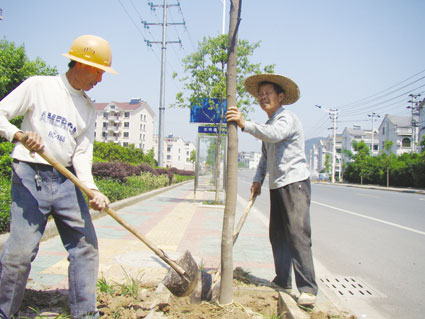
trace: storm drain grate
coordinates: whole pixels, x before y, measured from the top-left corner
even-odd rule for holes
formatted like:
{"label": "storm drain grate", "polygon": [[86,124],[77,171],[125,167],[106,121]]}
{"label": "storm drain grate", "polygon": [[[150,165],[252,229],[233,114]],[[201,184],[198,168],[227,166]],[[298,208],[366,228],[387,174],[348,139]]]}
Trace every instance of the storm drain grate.
{"label": "storm drain grate", "polygon": [[381,297],[382,295],[358,278],[352,277],[340,276],[342,277],[331,277],[321,278],[320,281],[327,287],[336,293],[340,296],[347,297],[360,297],[364,298],[369,297]]}

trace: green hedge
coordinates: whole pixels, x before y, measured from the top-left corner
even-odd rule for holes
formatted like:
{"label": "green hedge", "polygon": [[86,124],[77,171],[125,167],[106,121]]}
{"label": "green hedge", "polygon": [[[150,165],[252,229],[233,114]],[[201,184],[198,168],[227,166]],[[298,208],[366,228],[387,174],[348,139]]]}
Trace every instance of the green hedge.
{"label": "green hedge", "polygon": [[[100,191],[103,193],[113,202],[141,194],[148,191],[164,187],[169,185],[169,179],[168,175],[160,175],[156,176],[149,173],[145,172],[138,176],[127,177],[124,182],[112,179],[104,178],[96,178],[95,181]],[[9,178],[2,178],[0,181],[0,234],[9,232],[10,214],[10,207],[11,203],[10,192],[11,183]],[[193,179],[193,176],[186,176],[174,175],[173,183],[178,183],[189,179]]]}

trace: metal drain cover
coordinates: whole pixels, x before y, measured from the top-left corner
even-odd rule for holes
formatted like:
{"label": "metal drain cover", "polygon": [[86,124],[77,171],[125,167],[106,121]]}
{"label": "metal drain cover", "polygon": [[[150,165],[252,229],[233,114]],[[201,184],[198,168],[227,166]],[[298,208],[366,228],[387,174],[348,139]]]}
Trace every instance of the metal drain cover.
{"label": "metal drain cover", "polygon": [[383,295],[372,288],[359,278],[343,276],[337,276],[331,277],[320,278],[320,282],[325,286],[336,293],[338,295],[342,297],[359,297],[363,298],[374,297],[382,297]]}

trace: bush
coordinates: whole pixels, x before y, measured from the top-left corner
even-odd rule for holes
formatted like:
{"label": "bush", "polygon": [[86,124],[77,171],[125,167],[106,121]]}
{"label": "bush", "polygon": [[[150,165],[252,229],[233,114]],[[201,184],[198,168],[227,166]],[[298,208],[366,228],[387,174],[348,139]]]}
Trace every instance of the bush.
{"label": "bush", "polygon": [[105,162],[103,163],[94,163],[92,169],[92,173],[94,177],[104,178],[108,178],[124,182],[128,176],[139,175],[141,171],[140,167],[125,163],[117,162]]}
{"label": "bush", "polygon": [[0,181],[0,233],[4,233],[9,231],[10,215],[11,196],[10,194],[11,182],[9,178],[1,178]]}

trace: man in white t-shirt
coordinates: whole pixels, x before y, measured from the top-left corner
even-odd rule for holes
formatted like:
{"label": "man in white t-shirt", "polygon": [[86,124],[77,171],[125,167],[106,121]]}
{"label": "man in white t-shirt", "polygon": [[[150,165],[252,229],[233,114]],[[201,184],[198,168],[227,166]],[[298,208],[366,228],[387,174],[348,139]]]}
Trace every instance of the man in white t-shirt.
{"label": "man in white t-shirt", "polygon": [[[22,301],[32,262],[36,256],[40,242],[49,216],[53,216],[63,243],[68,252],[69,268],[68,274],[70,307],[72,318],[94,318],[98,316],[96,308],[96,286],[98,271],[98,245],[96,235],[85,199],[79,189],[68,179],[42,159],[36,152],[43,150],[73,172],[88,187],[93,190],[94,197],[89,200],[90,207],[97,210],[102,210],[110,204],[108,198],[98,191],[91,173],[96,112],[93,102],[85,93],[101,81],[104,71],[117,74],[111,67],[112,57],[109,43],[100,37],[89,35],[83,35],[74,40],[68,53],[63,55],[70,59],[69,68],[66,74],[55,76],[35,76],[27,79],[0,102],[0,134],[16,145],[11,155],[13,159],[13,171],[11,192],[12,196],[10,234],[0,257],[0,318],[7,319],[17,315]],[[24,115],[20,129],[9,122],[13,118]],[[28,137],[26,143],[32,151],[28,151],[20,142],[25,133]]]}

